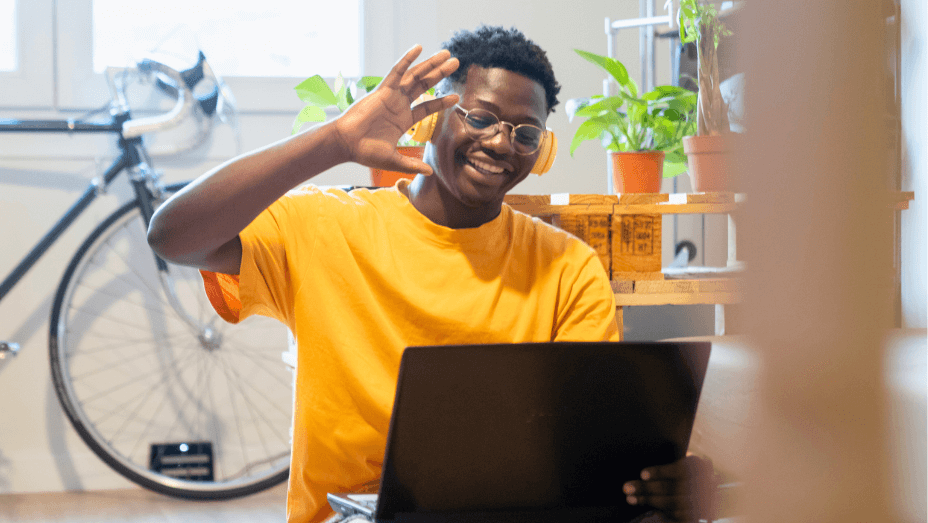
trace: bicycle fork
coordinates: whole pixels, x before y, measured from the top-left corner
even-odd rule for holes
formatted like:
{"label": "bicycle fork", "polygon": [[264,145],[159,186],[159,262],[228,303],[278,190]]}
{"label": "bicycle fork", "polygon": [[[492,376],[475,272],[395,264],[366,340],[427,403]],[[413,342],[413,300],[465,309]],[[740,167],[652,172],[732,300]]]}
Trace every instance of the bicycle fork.
{"label": "bicycle fork", "polygon": [[[183,305],[177,293],[175,282],[170,273],[169,264],[152,251],[156,264],[160,284],[168,303],[184,323],[188,325],[196,335],[204,349],[213,350],[219,347],[221,340],[218,332],[209,324],[205,324],[193,316]],[[150,188],[149,183],[155,181],[156,175],[147,162],[140,158],[134,158],[134,164],[130,171],[131,183],[134,189],[146,230],[149,225],[155,209],[152,202],[158,198],[157,188]]]}

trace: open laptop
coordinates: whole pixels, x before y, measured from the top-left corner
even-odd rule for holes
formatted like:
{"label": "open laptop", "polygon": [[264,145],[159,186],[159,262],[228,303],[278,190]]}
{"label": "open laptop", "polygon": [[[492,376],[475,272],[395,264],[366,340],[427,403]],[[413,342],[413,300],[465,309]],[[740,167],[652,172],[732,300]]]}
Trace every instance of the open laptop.
{"label": "open laptop", "polygon": [[650,509],[626,504],[622,484],[638,477],[644,467],[673,462],[685,456],[711,349],[709,342],[558,342],[499,345],[409,347],[403,354],[378,495],[331,492],[328,497],[331,507],[344,514],[363,514],[377,523],[503,521],[628,521]]}

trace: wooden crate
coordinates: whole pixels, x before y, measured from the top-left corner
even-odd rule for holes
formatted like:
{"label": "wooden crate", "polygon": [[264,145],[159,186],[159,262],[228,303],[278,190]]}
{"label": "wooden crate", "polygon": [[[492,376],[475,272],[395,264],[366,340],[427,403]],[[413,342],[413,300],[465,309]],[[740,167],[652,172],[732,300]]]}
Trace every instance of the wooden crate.
{"label": "wooden crate", "polygon": [[511,195],[506,197],[506,203],[518,210],[541,218],[566,231],[586,242],[595,250],[607,273],[614,280],[649,280],[664,279],[661,270],[661,231],[662,217],[661,213],[615,214],[616,208],[621,207],[659,204],[668,200],[668,194],[581,195]]}
{"label": "wooden crate", "polygon": [[[611,277],[615,280],[662,280],[661,266],[662,260],[662,213],[622,213],[612,215],[612,268]],[[621,194],[616,208],[623,206],[656,205],[668,201],[670,195],[660,194]]]}
{"label": "wooden crate", "polygon": [[609,214],[568,214],[554,215],[551,223],[556,226],[578,237],[592,247],[596,252],[607,274],[611,276],[612,266],[611,226],[612,218]]}

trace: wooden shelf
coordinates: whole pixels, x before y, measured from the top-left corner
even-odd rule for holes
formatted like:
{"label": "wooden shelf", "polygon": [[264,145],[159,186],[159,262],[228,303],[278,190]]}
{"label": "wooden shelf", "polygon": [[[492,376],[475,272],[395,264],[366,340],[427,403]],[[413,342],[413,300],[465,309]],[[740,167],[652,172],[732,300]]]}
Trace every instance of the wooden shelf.
{"label": "wooden shelf", "polygon": [[507,195],[504,201],[514,209],[535,216],[572,214],[577,215],[608,214],[710,214],[729,213],[735,210],[745,199],[745,195],[727,192],[713,192],[715,193],[675,194],[656,193],[652,194],[588,195],[564,194],[540,195]]}
{"label": "wooden shelf", "polygon": [[741,299],[742,287],[742,281],[738,278],[718,279],[656,280],[622,281],[612,281],[617,306],[689,305],[700,304],[726,304],[739,303]]}

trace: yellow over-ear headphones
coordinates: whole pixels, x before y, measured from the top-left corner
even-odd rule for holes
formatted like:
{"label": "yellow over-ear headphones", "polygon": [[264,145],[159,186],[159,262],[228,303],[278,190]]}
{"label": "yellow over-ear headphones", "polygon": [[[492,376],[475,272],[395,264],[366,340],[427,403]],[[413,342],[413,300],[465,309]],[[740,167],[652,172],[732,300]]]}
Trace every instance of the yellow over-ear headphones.
{"label": "yellow over-ear headphones", "polygon": [[[543,137],[536,162],[530,172],[540,175],[546,173],[552,165],[557,152],[557,140],[553,131],[547,129]],[[413,140],[423,143],[429,141],[434,131],[438,121],[438,113],[432,113],[415,124],[406,132],[411,136]]]}

